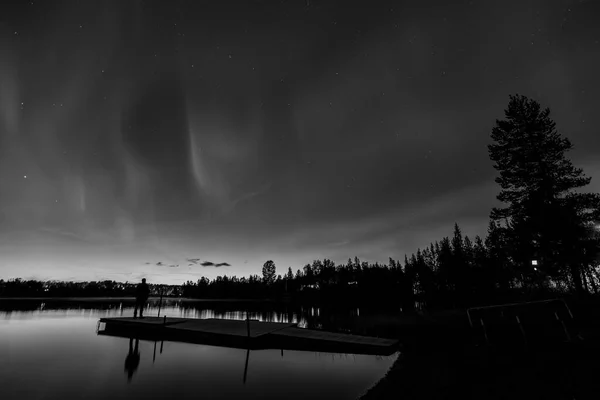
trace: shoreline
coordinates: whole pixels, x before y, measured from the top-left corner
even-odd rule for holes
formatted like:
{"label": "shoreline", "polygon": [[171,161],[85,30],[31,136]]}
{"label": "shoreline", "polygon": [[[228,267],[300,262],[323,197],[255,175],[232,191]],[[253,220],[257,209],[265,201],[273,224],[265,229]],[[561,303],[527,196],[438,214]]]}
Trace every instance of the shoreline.
{"label": "shoreline", "polygon": [[[588,398],[593,393],[597,393],[596,378],[595,374],[597,359],[600,354],[600,310],[597,297],[569,304],[575,319],[570,341],[557,341],[522,347],[520,340],[514,346],[476,345],[470,338],[471,332],[467,324],[460,322],[460,318],[439,319],[431,324],[420,324],[402,340],[403,348],[397,359],[388,370],[385,375],[359,396],[357,400],[375,400],[403,398],[435,399],[448,398],[464,398],[466,393],[478,393],[477,398],[500,399],[524,399],[539,398],[562,400],[568,398]],[[505,384],[499,386],[497,380],[500,376]]]}
{"label": "shoreline", "polygon": [[[132,296],[130,297],[0,297],[0,301],[17,301],[21,300],[30,301],[75,301],[79,302],[92,301],[129,301],[134,302],[136,298]],[[201,299],[187,298],[167,297],[163,297],[162,301],[173,301],[196,302],[243,302],[247,303],[252,302],[258,302],[262,303],[267,302],[272,302],[275,300],[265,299]],[[159,301],[161,296],[150,296],[147,301],[154,300]]]}

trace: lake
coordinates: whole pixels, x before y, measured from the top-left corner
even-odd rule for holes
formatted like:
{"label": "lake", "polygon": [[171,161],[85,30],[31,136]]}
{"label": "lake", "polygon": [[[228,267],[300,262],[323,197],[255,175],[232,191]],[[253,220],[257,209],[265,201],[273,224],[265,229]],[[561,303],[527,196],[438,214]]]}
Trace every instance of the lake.
{"label": "lake", "polygon": [[[0,386],[3,399],[109,399],[154,398],[268,399],[356,399],[382,377],[397,358],[397,354],[388,357],[294,351],[266,350],[249,350],[171,342],[140,341],[96,335],[97,320],[102,317],[130,316],[134,313],[131,301],[0,301]],[[313,307],[306,308],[267,310],[270,306],[262,304],[246,305],[231,303],[170,301],[161,306],[160,314],[171,317],[244,319],[247,311],[250,318],[275,322],[295,322],[301,326],[315,328],[323,311]],[[359,310],[349,312],[327,312],[326,321],[343,321],[360,319]],[[158,304],[151,302],[144,315],[158,316]],[[340,330],[348,330],[340,324]]]}

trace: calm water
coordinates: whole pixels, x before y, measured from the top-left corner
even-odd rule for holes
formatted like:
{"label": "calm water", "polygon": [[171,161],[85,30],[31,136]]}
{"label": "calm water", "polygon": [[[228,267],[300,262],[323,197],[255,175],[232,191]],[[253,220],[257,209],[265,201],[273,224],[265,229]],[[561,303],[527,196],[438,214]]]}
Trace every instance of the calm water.
{"label": "calm water", "polygon": [[[138,341],[139,365],[129,367],[130,380],[126,368],[126,360],[130,350],[130,339],[96,335],[97,320],[102,317],[132,315],[132,308],[126,303],[47,303],[38,301],[3,303],[0,313],[0,391],[2,399],[128,399],[137,398],[158,399],[162,398],[267,399],[355,399],[380,379],[396,359],[397,355],[388,357],[290,351],[270,350],[250,351],[229,348],[168,342]],[[204,304],[181,304],[173,303],[161,309],[161,315],[195,317],[244,318],[245,311]],[[296,311],[270,312],[263,310],[250,312],[251,317],[263,320],[299,322],[301,326],[312,325],[305,317],[321,313],[318,309]],[[157,316],[158,309],[151,305],[144,314]]]}

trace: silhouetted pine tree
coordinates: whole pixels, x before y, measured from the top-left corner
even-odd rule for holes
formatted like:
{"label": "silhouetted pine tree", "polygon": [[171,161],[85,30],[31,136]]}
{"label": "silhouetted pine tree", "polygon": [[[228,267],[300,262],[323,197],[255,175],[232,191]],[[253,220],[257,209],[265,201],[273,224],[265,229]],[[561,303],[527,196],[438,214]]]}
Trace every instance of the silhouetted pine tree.
{"label": "silhouetted pine tree", "polygon": [[[508,205],[502,208],[493,208],[491,218],[495,221],[504,221],[514,250],[512,255],[524,277],[530,276],[532,281],[539,282],[540,275],[532,272],[531,259],[539,260],[537,268],[540,274],[558,280],[568,279],[579,294],[583,291],[583,274],[598,250],[597,239],[591,235],[591,225],[600,218],[600,195],[576,193],[572,190],[588,185],[591,179],[585,176],[581,168],[576,168],[564,155],[574,146],[557,132],[555,123],[549,116],[550,112],[548,108],[541,110],[539,103],[524,96],[516,95],[511,97],[503,120],[497,120],[491,136],[495,143],[488,146],[490,158],[501,175],[495,179],[502,189],[496,198]],[[583,252],[583,248],[590,248],[589,252]]]}
{"label": "silhouetted pine tree", "polygon": [[474,282],[474,296],[478,305],[490,303],[497,291],[494,272],[490,265],[488,252],[482,239],[478,234],[475,238],[473,247],[472,258],[473,267],[471,272]]}
{"label": "silhouetted pine tree", "polygon": [[494,221],[490,220],[488,227],[488,234],[485,240],[485,244],[487,249],[488,259],[488,266],[495,282],[500,293],[505,294],[512,288],[515,280],[521,280],[521,276],[517,276],[517,271],[513,268],[513,264],[510,255],[511,252],[508,232],[508,228],[501,226]]}
{"label": "silhouetted pine tree", "polygon": [[417,252],[417,268],[416,266],[418,281],[418,286],[420,294],[420,299],[426,309],[435,307],[436,293],[433,268],[433,254],[431,254],[430,249],[427,248],[421,252],[419,248]]}
{"label": "silhouetted pine tree", "polygon": [[455,223],[454,228],[453,237],[451,242],[452,246],[452,262],[450,279],[454,287],[453,303],[456,306],[462,307],[467,301],[470,283],[469,282],[468,269],[462,233],[457,223]]}
{"label": "silhouetted pine tree", "polygon": [[402,310],[406,313],[410,313],[414,311],[415,304],[414,303],[415,299],[414,290],[414,268],[411,264],[406,255],[405,256],[404,264],[402,270],[401,290],[402,296]]}
{"label": "silhouetted pine tree", "polygon": [[455,289],[452,275],[453,263],[452,248],[448,237],[444,237],[439,244],[439,250],[437,253],[438,275],[437,273],[438,293],[440,303],[447,307],[453,306],[453,297]]}
{"label": "silhouetted pine tree", "polygon": [[286,274],[286,279],[290,281],[294,279],[294,275],[291,267],[288,267],[288,270]]}
{"label": "silhouetted pine tree", "polygon": [[276,268],[275,263],[271,260],[269,260],[264,263],[262,270],[263,280],[266,285],[270,285],[275,282],[276,278]]}

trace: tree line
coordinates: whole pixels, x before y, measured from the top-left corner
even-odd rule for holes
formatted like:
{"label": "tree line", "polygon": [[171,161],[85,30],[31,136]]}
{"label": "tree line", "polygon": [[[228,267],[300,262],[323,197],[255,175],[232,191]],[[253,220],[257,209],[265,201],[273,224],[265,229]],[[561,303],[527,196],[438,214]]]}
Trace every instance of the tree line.
{"label": "tree line", "polygon": [[[219,276],[212,280],[203,277],[195,282],[187,281],[177,290],[181,296],[196,298],[267,298],[303,302],[387,305],[409,311],[419,308],[435,309],[465,307],[570,293],[581,295],[598,292],[600,281],[599,265],[600,243],[600,195],[581,191],[591,180],[566,157],[566,153],[574,147],[568,139],[559,134],[547,108],[543,110],[538,102],[521,95],[513,95],[504,111],[505,119],[496,121],[491,133],[492,142],[488,147],[489,156],[499,174],[495,179],[500,188],[497,198],[504,206],[492,208],[486,238],[476,236],[472,239],[463,235],[459,225],[455,224],[453,234],[436,241],[399,261],[390,258],[388,264],[371,263],[354,258],[339,266],[329,259],[316,260],[293,273],[291,266],[283,275],[277,273],[275,263],[270,259],[263,265],[262,274],[247,277]],[[15,284],[0,281],[0,296],[6,292],[5,288]]]}
{"label": "tree line", "polygon": [[[486,238],[464,236],[456,223],[452,237],[445,237],[405,258],[403,264],[390,258],[389,265],[369,264],[356,259],[338,267],[330,260],[316,261],[293,274],[289,268],[287,275],[274,277],[274,264],[269,260],[263,268],[263,292],[269,288],[280,295],[285,285],[286,293],[317,292],[325,301],[371,301],[398,305],[411,310],[414,306],[432,308],[464,307],[520,298],[544,297],[561,293],[598,293],[600,240],[600,195],[580,191],[592,181],[565,156],[573,147],[572,143],[558,132],[548,108],[542,109],[538,102],[521,95],[511,95],[502,121],[497,119],[491,133],[492,142],[488,147],[489,156],[499,174],[495,179],[501,189],[496,198],[504,205],[492,209]],[[183,291],[191,296],[218,296],[235,287],[235,291],[260,287],[260,277],[247,279],[220,277],[213,281],[187,282]]]}

